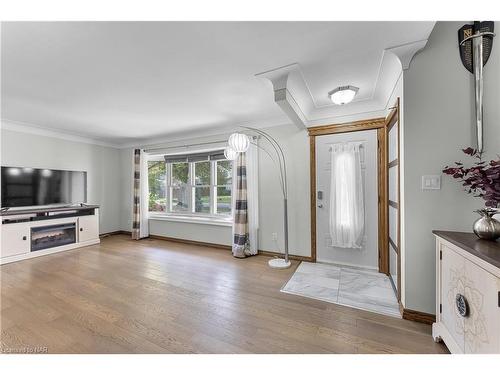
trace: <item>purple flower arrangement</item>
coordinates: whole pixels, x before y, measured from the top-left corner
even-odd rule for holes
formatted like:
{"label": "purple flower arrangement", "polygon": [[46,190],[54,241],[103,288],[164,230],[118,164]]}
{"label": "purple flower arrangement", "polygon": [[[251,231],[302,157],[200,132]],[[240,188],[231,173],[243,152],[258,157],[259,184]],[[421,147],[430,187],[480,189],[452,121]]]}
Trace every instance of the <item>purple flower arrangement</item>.
{"label": "purple flower arrangement", "polygon": [[497,208],[500,201],[500,157],[496,160],[492,160],[488,162],[482,160],[480,153],[475,149],[469,147],[462,150],[465,154],[475,159],[471,167],[467,168],[460,162],[455,162],[455,166],[450,167],[446,166],[442,173],[450,175],[454,178],[460,180],[465,190],[468,194],[472,194],[476,197],[482,197],[485,201],[485,206],[491,208]]}

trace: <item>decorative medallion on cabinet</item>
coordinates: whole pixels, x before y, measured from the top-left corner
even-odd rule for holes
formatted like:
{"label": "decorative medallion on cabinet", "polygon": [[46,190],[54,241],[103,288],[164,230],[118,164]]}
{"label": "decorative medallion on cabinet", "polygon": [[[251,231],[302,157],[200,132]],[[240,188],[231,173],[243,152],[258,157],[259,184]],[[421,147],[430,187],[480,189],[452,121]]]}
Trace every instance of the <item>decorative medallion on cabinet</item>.
{"label": "decorative medallion on cabinet", "polygon": [[482,240],[478,239],[474,234],[470,233],[435,231],[436,239],[436,294],[437,298],[436,315],[436,322],[433,326],[433,336],[436,341],[443,340],[452,353],[500,353],[500,243]]}

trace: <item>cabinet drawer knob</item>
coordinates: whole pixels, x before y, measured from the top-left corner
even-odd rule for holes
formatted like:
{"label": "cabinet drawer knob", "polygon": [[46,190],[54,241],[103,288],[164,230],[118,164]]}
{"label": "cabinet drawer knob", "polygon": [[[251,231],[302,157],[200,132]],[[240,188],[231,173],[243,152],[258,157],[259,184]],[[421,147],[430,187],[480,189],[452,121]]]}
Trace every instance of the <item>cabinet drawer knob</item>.
{"label": "cabinet drawer knob", "polygon": [[23,236],[22,239],[23,240],[27,240],[27,236]]}
{"label": "cabinet drawer knob", "polygon": [[80,231],[83,231],[83,228],[80,228]]}
{"label": "cabinet drawer knob", "polygon": [[457,294],[456,297],[456,304],[457,310],[460,316],[465,317],[469,316],[469,307],[466,297],[461,294]]}

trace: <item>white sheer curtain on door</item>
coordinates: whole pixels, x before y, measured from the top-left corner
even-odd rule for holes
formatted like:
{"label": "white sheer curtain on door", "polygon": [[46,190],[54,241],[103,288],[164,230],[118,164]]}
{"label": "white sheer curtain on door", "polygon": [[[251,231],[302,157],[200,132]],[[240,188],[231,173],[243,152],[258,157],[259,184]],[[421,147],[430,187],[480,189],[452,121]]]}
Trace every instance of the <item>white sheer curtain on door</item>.
{"label": "white sheer curtain on door", "polygon": [[332,246],[346,248],[361,248],[363,244],[365,213],[363,194],[363,186],[360,155],[360,142],[352,142],[347,143],[333,144],[330,150],[331,154],[331,165],[330,204],[329,223]]}

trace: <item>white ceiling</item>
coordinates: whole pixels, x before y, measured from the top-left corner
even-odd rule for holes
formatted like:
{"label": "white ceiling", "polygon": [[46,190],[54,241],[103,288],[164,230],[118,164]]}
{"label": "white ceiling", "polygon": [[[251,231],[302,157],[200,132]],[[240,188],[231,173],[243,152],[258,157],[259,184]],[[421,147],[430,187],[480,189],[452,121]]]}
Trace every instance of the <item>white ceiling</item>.
{"label": "white ceiling", "polygon": [[191,131],[242,124],[273,124],[287,121],[286,116],[274,102],[271,86],[254,74],[298,62],[315,107],[336,109],[328,100],[327,92],[340,85],[351,84],[360,88],[356,101],[369,101],[373,99],[385,49],[427,39],[434,26],[434,22],[7,22],[3,22],[1,32],[1,86],[3,119],[94,138],[117,144],[129,143]]}

